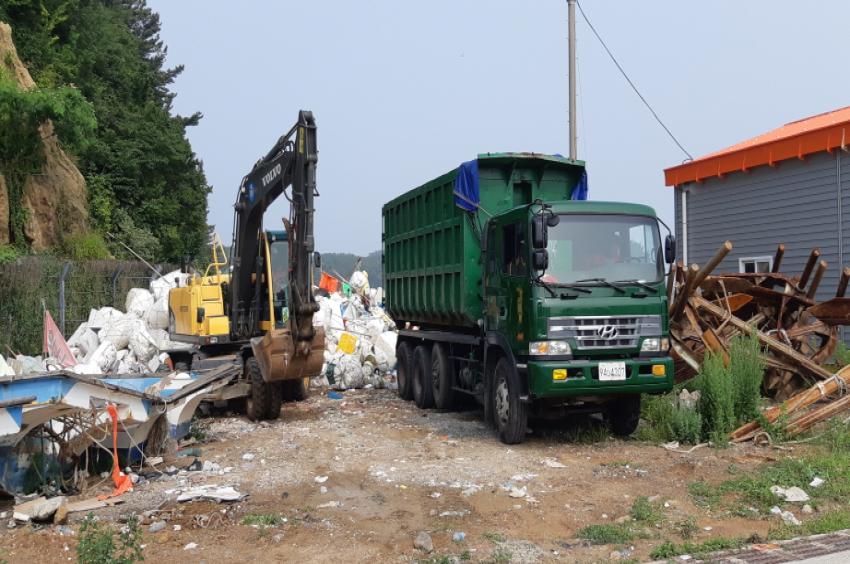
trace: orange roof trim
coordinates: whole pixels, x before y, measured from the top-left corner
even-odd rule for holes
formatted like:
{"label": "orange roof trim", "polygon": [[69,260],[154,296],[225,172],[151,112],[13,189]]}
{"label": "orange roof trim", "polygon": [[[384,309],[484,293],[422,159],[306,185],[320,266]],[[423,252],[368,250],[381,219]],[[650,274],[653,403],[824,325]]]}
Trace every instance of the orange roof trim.
{"label": "orange roof trim", "polygon": [[733,172],[745,172],[755,167],[765,165],[775,166],[781,161],[795,158],[803,160],[808,155],[825,151],[830,153],[837,148],[846,149],[850,146],[850,106],[837,110],[817,115],[790,123],[766,133],[719,151],[665,170],[665,184],[670,187],[694,181],[698,182],[715,177],[722,178],[725,174]]}

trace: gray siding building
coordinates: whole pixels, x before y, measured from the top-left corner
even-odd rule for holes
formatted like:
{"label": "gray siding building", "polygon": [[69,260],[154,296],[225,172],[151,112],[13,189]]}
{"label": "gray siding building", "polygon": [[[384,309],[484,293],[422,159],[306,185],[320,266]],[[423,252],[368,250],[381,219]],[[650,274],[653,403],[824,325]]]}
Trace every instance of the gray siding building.
{"label": "gray siding building", "polygon": [[688,263],[704,264],[725,240],[733,241],[733,249],[716,272],[758,272],[770,270],[777,245],[784,242],[786,250],[779,271],[796,276],[802,271],[812,249],[818,248],[829,266],[817,293],[817,299],[824,300],[834,296],[842,266],[850,262],[850,111],[849,107],[788,124],[775,130],[723,150],[665,170],[666,185],[674,187],[676,233],[679,258]]}

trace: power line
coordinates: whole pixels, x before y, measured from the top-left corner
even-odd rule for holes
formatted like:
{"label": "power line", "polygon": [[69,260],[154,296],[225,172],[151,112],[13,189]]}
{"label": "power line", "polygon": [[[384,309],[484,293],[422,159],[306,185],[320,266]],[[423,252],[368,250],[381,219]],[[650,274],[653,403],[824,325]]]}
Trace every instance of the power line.
{"label": "power line", "polygon": [[583,18],[589,27],[622,75],[643,103],[648,109],[656,120],[680,149],[687,155],[689,159],[693,160],[692,156],[683,146],[661,119],[656,112],[640,92],[625,71],[594,27],[585,13],[579,1],[575,2]]}

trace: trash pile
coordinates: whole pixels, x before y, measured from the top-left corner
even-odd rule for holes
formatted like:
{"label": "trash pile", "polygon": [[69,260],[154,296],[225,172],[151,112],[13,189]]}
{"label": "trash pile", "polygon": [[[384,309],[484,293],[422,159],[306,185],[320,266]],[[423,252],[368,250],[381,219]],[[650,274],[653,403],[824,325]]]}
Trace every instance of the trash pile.
{"label": "trash pile", "polygon": [[[736,334],[755,334],[761,345],[765,371],[762,386],[764,394],[785,402],[762,413],[765,422],[779,425],[787,436],[799,434],[818,422],[850,408],[850,395],[844,395],[850,381],[850,365],[835,374],[822,366],[832,357],[838,343],[838,326],[850,324],[850,298],[845,297],[850,277],[850,267],[842,270],[835,298],[816,303],[815,296],[828,266],[820,257],[819,249],[813,249],[804,270],[798,277],[779,272],[785,250],[784,245],[778,245],[771,272],[753,273],[711,274],[733,247],[727,240],[708,263],[701,268],[694,264],[687,268],[680,262],[673,266],[667,289],[670,306],[670,323],[677,382],[688,380],[698,373],[705,356],[709,351],[729,362],[729,342]],[[766,437],[759,422],[751,422],[734,431],[730,437],[734,443]]]}
{"label": "trash pile", "polygon": [[369,287],[368,274],[364,271],[355,271],[348,283],[352,292],[348,296],[340,289],[315,297],[320,309],[314,316],[314,324],[325,328],[326,342],[322,375],[315,379],[314,385],[329,386],[339,390],[358,388],[382,388],[395,386],[394,370],[396,362],[395,351],[397,336],[395,325],[382,308],[383,289]]}
{"label": "trash pile", "polygon": [[132,288],[127,295],[125,303],[126,313],[111,307],[105,307],[91,310],[87,321],[79,326],[67,342],[76,364],[69,366],[52,357],[32,357],[21,355],[7,361],[0,355],[0,376],[38,374],[66,369],[74,373],[83,375],[120,374],[141,374],[155,372],[168,361],[168,355],[161,351],[185,349],[190,346],[170,341],[168,333],[168,293],[171,288],[186,282],[187,275],[177,270],[150,282],[150,289]]}

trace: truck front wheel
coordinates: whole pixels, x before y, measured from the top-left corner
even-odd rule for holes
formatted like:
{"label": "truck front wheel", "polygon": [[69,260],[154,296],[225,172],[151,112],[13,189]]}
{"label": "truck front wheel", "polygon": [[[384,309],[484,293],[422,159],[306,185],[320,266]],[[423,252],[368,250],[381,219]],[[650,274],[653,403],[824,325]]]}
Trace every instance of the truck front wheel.
{"label": "truck front wheel", "polygon": [[246,399],[246,414],[250,420],[255,421],[267,419],[277,419],[280,413],[282,397],[280,382],[267,383],[263,379],[259,364],[255,358],[251,357],[245,361],[245,376],[250,384],[250,391]]}
{"label": "truck front wheel", "polygon": [[611,400],[608,404],[605,413],[612,432],[617,436],[626,437],[632,434],[637,428],[640,419],[641,403],[641,396],[637,394]]}
{"label": "truck front wheel", "polygon": [[402,342],[398,344],[396,351],[397,363],[396,373],[397,371],[397,382],[398,394],[401,399],[408,401],[413,400],[413,388],[412,384],[413,376],[411,346],[406,342]]}
{"label": "truck front wheel", "polygon": [[420,345],[414,349],[413,368],[413,380],[412,384],[414,401],[417,406],[422,409],[430,408],[434,406],[433,394],[431,382],[432,372],[431,353],[428,347]]}
{"label": "truck front wheel", "polygon": [[521,387],[518,374],[506,358],[501,358],[496,365],[492,387],[493,396],[492,400],[493,412],[501,441],[506,444],[517,444],[523,441],[526,433],[528,414],[527,405],[520,400],[521,392]]}

